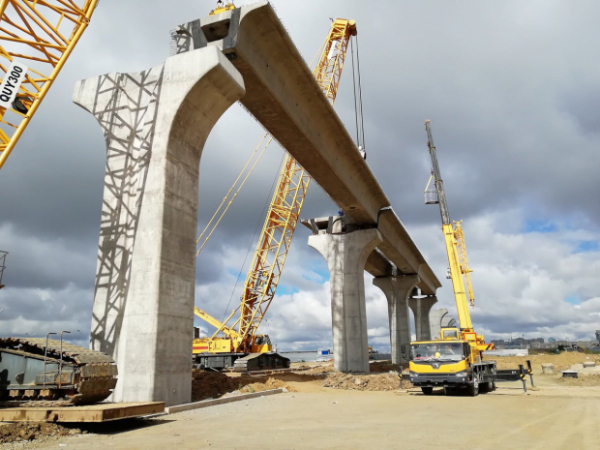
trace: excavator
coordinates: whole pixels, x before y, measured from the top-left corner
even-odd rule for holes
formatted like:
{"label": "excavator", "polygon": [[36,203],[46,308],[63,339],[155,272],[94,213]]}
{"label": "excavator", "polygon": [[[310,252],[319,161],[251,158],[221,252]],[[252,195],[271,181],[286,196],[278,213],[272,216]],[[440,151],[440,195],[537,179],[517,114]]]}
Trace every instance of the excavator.
{"label": "excavator", "polygon": [[[2,79],[0,86],[0,169],[2,168],[89,23],[98,0],[2,0],[0,7],[0,75]],[[62,338],[69,331],[62,331],[59,339],[48,339],[54,333],[50,333],[44,338],[0,338],[0,401],[9,405],[55,401],[61,404],[87,404],[102,401],[109,396],[117,381],[117,368],[113,358],[103,353],[65,343]],[[0,252],[0,288],[4,287],[2,280],[7,252]]]}
{"label": "excavator", "polygon": [[[452,282],[459,320],[459,327],[442,328],[440,335],[436,340],[415,342],[411,343],[411,358],[409,364],[409,374],[411,383],[416,387],[420,387],[424,395],[431,395],[435,387],[443,387],[445,393],[458,389],[466,389],[471,396],[477,396],[480,392],[489,392],[495,389],[497,371],[496,362],[483,360],[483,352],[494,348],[493,344],[486,344],[484,336],[474,331],[469,310],[469,303],[472,307],[475,303],[470,278],[470,271],[461,223],[451,221],[437,156],[437,152],[431,132],[430,121],[425,121],[428,143],[427,143],[432,164],[432,173],[425,191],[425,204],[439,204],[449,265],[448,277]],[[468,299],[465,290],[467,284]],[[430,187],[433,180],[434,186]]]}
{"label": "excavator", "polygon": [[[193,342],[193,358],[195,367],[205,369],[245,371],[289,368],[289,360],[274,352],[269,336],[256,333],[274,297],[285,262],[311,177],[290,155],[286,154],[275,190],[245,283],[240,305],[222,322],[196,307],[195,315],[216,329],[212,336],[200,338],[196,328],[196,337]],[[344,19],[332,20],[331,28],[321,50],[320,56],[313,73],[324,94],[333,105],[336,97],[350,39],[358,34],[355,21]],[[219,3],[217,8],[210,14],[217,14],[229,10],[233,5]]]}

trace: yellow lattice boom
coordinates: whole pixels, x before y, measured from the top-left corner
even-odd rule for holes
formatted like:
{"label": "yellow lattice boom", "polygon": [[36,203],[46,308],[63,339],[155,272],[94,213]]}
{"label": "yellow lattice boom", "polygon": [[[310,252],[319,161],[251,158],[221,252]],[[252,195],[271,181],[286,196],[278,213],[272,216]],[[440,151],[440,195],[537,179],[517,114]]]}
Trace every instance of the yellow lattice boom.
{"label": "yellow lattice boom", "polygon": [[0,75],[3,81],[10,78],[11,68],[18,66],[27,68],[25,77],[14,100],[9,108],[0,107],[0,169],[2,167],[48,91],[88,24],[98,0],[2,0],[0,7]]}
{"label": "yellow lattice boom", "polygon": [[[273,299],[278,285],[311,178],[299,163],[287,153],[280,172],[279,178],[246,279],[240,305],[222,324],[213,335],[213,339],[225,329],[238,328],[238,334],[232,337],[234,351],[243,352],[252,352],[253,338]],[[338,19],[333,22],[329,33],[322,47],[321,54],[313,73],[324,94],[333,105],[335,101],[350,39],[357,34],[356,24],[354,20]],[[199,311],[202,315],[195,314],[212,324],[215,319],[211,318],[207,320],[206,313]],[[239,315],[232,325],[225,325],[236,317],[239,311]]]}

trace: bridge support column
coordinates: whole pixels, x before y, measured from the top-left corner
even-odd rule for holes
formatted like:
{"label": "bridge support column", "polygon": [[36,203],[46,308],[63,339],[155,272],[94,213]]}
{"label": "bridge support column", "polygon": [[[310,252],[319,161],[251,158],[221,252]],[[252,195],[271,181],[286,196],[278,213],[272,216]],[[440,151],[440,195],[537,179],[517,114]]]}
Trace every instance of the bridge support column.
{"label": "bridge support column", "polygon": [[309,237],[308,245],[320,252],[326,260],[329,267],[332,311],[334,359],[334,370],[344,372],[358,372],[365,373],[369,372],[369,359],[364,280],[364,272],[367,259],[376,246],[382,242],[381,234],[375,229],[369,229],[340,234],[316,234]]}
{"label": "bridge support column", "polygon": [[442,325],[442,321],[448,313],[448,309],[437,309],[430,312],[430,328],[431,338],[434,339],[439,338]]}
{"label": "bridge support column", "polygon": [[74,102],[93,114],[104,131],[107,148],[107,159],[90,346],[113,356],[117,362],[119,378],[112,400],[129,402],[164,401],[169,405],[191,402],[191,362],[195,272],[195,245],[197,214],[199,162],[206,138],[219,118],[245,91],[241,75],[215,46],[169,57],[163,65],[139,73],[107,74],[78,82],[73,97]]}
{"label": "bridge support column", "polygon": [[387,297],[388,307],[392,364],[398,364],[408,363],[410,356],[410,352],[411,332],[408,305],[408,299],[410,294],[416,285],[420,280],[417,275],[410,275],[406,276],[400,276],[378,277],[374,278],[373,284],[381,289]]}
{"label": "bridge support column", "polygon": [[415,317],[415,332],[417,341],[425,341],[432,340],[429,314],[434,304],[437,303],[437,296],[426,296],[428,297],[410,298],[409,305]]}

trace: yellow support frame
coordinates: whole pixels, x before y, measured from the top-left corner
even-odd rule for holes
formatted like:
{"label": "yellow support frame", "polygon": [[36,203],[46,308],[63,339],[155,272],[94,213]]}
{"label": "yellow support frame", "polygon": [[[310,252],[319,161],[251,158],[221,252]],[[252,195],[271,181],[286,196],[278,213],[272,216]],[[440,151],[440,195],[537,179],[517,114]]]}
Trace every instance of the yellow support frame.
{"label": "yellow support frame", "polygon": [[0,4],[0,75],[3,81],[13,60],[18,60],[29,67],[26,77],[19,90],[19,95],[26,99],[28,110],[25,114],[13,109],[8,110],[0,108],[0,169],[2,168],[28,124],[86,28],[97,4],[97,0],[76,1],[72,0],[3,0]]}
{"label": "yellow support frame", "polygon": [[[234,352],[252,352],[252,340],[274,297],[282,272],[305,198],[311,177],[295,159],[286,154],[280,173],[279,180],[273,196],[245,283],[240,305],[219,327],[219,321],[203,313],[203,319],[217,328],[211,339],[215,339],[219,333],[238,328],[237,335],[229,334],[233,341]],[[321,55],[313,73],[325,96],[333,105],[336,98],[350,38],[357,34],[355,20],[337,19],[332,24],[330,31],[322,47]],[[235,317],[239,310],[239,315],[236,321],[230,326],[225,325]]]}

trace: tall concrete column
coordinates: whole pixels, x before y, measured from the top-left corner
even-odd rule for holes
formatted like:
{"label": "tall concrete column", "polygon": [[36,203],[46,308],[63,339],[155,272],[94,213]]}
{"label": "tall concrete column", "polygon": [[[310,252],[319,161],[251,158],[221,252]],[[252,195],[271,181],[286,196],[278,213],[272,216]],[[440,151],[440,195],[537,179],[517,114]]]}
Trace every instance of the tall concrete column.
{"label": "tall concrete column", "polygon": [[199,163],[205,141],[216,122],[229,106],[242,97],[245,91],[241,75],[216,47],[208,47],[168,58],[163,65],[138,73],[104,75],[78,82],[73,97],[74,102],[93,114],[103,129],[107,146],[107,160],[90,347],[115,356],[119,372],[119,380],[113,396],[113,401],[165,401],[169,405],[191,401],[191,361],[195,275],[195,239],[196,235]]}
{"label": "tall concrete column", "polygon": [[373,279],[373,284],[381,289],[385,294],[388,304],[389,323],[392,364],[399,364],[408,363],[410,356],[410,350],[411,334],[408,304],[408,298],[413,289],[420,281],[417,275],[402,276],[378,277]]}
{"label": "tall concrete column", "polygon": [[426,296],[428,297],[412,298],[409,299],[409,305],[414,314],[415,322],[415,332],[417,341],[425,341],[432,340],[429,314],[434,304],[437,303],[437,296]]}
{"label": "tall concrete column", "polygon": [[442,321],[448,313],[448,309],[438,309],[430,311],[430,335],[433,340],[440,336],[441,326],[442,328]]}
{"label": "tall concrete column", "polygon": [[326,260],[329,267],[332,311],[334,359],[334,370],[344,372],[369,372],[369,358],[364,281],[364,273],[366,261],[370,254],[382,241],[380,233],[375,229],[368,229],[342,234],[318,234],[310,236],[308,242],[309,246],[319,251]]}

